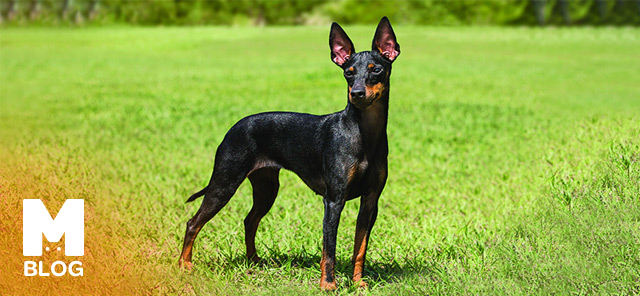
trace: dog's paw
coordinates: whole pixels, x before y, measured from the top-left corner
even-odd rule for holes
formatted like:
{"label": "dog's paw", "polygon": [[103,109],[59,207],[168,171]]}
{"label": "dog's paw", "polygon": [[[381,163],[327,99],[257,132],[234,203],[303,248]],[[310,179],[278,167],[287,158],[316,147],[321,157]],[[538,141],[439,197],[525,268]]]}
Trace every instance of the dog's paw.
{"label": "dog's paw", "polygon": [[337,289],[337,286],[334,280],[334,282],[327,282],[323,280],[321,280],[320,283],[320,287],[322,290],[329,291],[333,291]]}
{"label": "dog's paw", "polygon": [[189,261],[185,261],[181,260],[180,259],[179,264],[180,269],[191,272],[193,268],[193,264]]}
{"label": "dog's paw", "polygon": [[249,261],[255,264],[258,264],[264,262],[262,258],[257,255],[252,255],[254,256],[248,257]]}
{"label": "dog's paw", "polygon": [[356,282],[356,285],[360,288],[364,289],[368,289],[369,286],[368,283],[363,280],[358,281],[360,282]]}

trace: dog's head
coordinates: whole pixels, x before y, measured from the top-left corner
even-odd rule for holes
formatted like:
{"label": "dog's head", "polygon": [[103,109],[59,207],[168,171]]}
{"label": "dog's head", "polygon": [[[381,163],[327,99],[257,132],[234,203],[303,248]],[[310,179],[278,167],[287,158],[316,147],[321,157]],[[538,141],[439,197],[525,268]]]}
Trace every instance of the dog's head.
{"label": "dog's head", "polygon": [[364,109],[370,106],[388,92],[389,79],[391,71],[391,65],[400,53],[400,47],[396,40],[395,34],[387,17],[383,17],[379,23],[373,39],[371,51],[365,51],[356,53],[352,42],[343,29],[335,22],[332,24],[329,41],[332,61],[343,69],[345,78],[348,84],[348,97],[350,102],[358,108]]}

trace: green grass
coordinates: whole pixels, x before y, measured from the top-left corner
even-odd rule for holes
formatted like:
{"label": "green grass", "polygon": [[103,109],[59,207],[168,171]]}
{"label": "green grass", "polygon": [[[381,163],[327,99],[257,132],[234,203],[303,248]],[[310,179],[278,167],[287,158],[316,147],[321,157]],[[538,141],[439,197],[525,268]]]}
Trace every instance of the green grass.
{"label": "green grass", "polygon": [[[591,28],[549,29],[501,28],[439,28],[395,27],[402,52],[393,69],[389,126],[390,152],[389,180],[380,200],[380,212],[370,243],[365,273],[371,295],[458,294],[640,294],[640,183],[640,32],[636,29]],[[229,204],[205,227],[196,241],[194,255],[195,273],[183,275],[176,266],[186,221],[194,214],[200,203],[185,204],[186,197],[204,186],[211,174],[213,153],[229,127],[243,116],[263,111],[280,110],[322,114],[340,110],[346,105],[346,86],[338,68],[330,61],[327,43],[328,28],[193,28],[5,28],[0,31],[0,150],[16,160],[54,159],[64,168],[60,174],[70,180],[79,174],[71,167],[87,166],[97,195],[84,197],[115,223],[108,234],[135,243],[133,265],[147,266],[154,279],[147,292],[153,294],[317,294],[320,270],[322,203],[292,172],[281,172],[281,189],[276,203],[257,231],[258,253],[269,262],[258,267],[245,261],[242,220],[251,207],[251,187],[245,181]],[[337,248],[339,295],[358,292],[350,282],[350,261],[358,202],[349,202],[342,214]],[[366,50],[374,31],[372,27],[348,27],[357,50]]]}

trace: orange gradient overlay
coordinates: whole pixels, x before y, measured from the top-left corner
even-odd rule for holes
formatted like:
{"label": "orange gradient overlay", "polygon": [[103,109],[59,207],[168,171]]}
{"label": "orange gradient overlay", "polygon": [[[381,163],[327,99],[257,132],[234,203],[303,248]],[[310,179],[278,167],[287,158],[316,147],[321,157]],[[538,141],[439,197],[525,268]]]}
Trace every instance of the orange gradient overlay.
{"label": "orange gradient overlay", "polygon": [[[100,196],[90,171],[81,165],[52,160],[46,156],[26,156],[18,157],[5,151],[0,151],[0,229],[0,257],[3,261],[0,265],[0,295],[114,295],[157,294],[157,283],[154,279],[158,273],[145,265],[143,245],[123,238],[118,227],[121,222],[110,212],[104,196]],[[22,199],[41,199],[54,218],[66,199],[85,199],[85,255],[78,257],[64,257],[64,236],[58,243],[49,243],[43,235],[43,248],[49,247],[50,251],[43,250],[43,257],[25,257],[22,253]],[[24,261],[44,261],[43,272],[50,272],[51,264],[59,260],[68,264],[74,261],[82,261],[83,276],[74,277],[67,273],[61,277],[51,276],[24,276]]]}

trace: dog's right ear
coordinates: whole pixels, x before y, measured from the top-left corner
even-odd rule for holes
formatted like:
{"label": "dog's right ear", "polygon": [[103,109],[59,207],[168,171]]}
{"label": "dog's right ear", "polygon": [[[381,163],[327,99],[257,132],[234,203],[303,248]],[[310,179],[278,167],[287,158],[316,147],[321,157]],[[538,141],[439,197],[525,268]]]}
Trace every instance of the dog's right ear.
{"label": "dog's right ear", "polygon": [[395,34],[387,17],[385,15],[380,21],[376,30],[372,46],[372,51],[378,51],[383,57],[392,62],[397,58],[400,53],[400,45],[397,43]]}
{"label": "dog's right ear", "polygon": [[335,22],[333,22],[331,28],[329,40],[329,43],[331,51],[331,58],[334,63],[341,67],[353,54],[355,52],[354,47],[352,42],[343,29]]}

